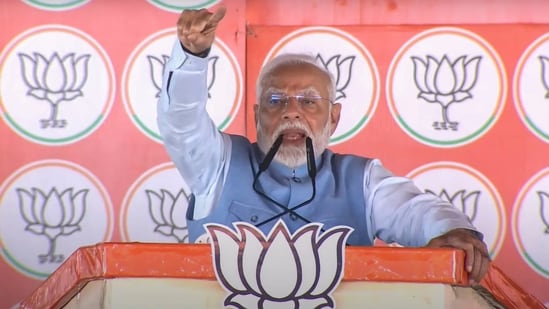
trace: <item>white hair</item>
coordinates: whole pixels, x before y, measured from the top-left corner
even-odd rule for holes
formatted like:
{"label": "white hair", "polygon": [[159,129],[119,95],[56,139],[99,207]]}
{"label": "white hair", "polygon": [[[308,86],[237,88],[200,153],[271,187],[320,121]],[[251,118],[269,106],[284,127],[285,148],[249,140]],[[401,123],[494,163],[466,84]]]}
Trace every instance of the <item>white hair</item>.
{"label": "white hair", "polygon": [[261,97],[263,94],[265,82],[272,74],[277,69],[283,66],[292,65],[311,64],[317,68],[328,77],[330,81],[330,85],[328,86],[329,100],[334,103],[336,90],[335,87],[335,79],[331,73],[321,62],[318,58],[310,54],[285,53],[277,56],[266,63],[261,70],[256,83],[256,97],[258,105],[261,101]]}

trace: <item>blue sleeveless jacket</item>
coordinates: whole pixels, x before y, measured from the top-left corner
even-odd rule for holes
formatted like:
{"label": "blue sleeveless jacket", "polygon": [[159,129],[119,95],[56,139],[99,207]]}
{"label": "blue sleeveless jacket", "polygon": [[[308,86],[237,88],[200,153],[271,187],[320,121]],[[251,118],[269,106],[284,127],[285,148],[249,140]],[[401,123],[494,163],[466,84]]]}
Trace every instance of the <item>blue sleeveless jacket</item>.
{"label": "blue sleeveless jacket", "polygon": [[[288,213],[281,217],[291,233],[307,223],[304,219],[314,222],[322,223],[324,231],[336,225],[351,226],[354,230],[346,242],[350,245],[372,245],[374,235],[368,235],[366,225],[368,221],[365,214],[364,185],[364,172],[368,159],[350,155],[339,155],[327,150],[316,161],[317,166],[316,183],[316,196],[311,202],[294,211],[300,216]],[[284,208],[275,204],[254,191],[253,184],[262,155],[256,143],[252,144],[243,136],[231,135],[232,151],[228,174],[218,202],[207,217],[197,220],[191,218],[194,211],[194,198],[189,203],[187,218],[190,242],[195,242],[198,237],[206,233],[203,225],[207,223],[219,223],[234,229],[232,223],[242,221],[255,225],[283,212]],[[305,164],[294,170],[277,162],[273,161],[267,170],[260,174],[258,181],[258,189],[283,206],[292,208],[309,199],[312,194],[312,184]],[[259,226],[263,233],[267,234],[279,219],[275,219]]]}

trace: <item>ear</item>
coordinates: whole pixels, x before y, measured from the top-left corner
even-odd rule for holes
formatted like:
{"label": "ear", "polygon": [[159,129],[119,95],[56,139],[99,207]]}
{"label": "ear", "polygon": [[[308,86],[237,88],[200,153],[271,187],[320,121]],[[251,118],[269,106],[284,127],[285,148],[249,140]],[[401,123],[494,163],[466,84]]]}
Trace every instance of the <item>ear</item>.
{"label": "ear", "polygon": [[341,104],[336,102],[332,106],[330,115],[331,129],[330,135],[332,135],[335,131],[339,122],[340,118],[341,106],[342,108]]}
{"label": "ear", "polygon": [[256,130],[258,126],[259,112],[259,106],[258,104],[254,104],[254,119],[256,128]]}

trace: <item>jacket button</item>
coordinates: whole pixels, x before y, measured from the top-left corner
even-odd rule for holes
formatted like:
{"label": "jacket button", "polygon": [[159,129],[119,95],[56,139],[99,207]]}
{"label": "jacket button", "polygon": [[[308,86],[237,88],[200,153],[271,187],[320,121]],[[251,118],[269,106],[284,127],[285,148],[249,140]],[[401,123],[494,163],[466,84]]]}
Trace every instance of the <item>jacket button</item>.
{"label": "jacket button", "polygon": [[258,216],[254,215],[250,218],[251,222],[257,222],[258,220]]}
{"label": "jacket button", "polygon": [[297,215],[296,215],[292,213],[290,216],[290,218],[294,221],[296,221],[298,219]]}
{"label": "jacket button", "polygon": [[301,183],[302,181],[300,178],[296,177],[292,177],[292,180],[297,183]]}

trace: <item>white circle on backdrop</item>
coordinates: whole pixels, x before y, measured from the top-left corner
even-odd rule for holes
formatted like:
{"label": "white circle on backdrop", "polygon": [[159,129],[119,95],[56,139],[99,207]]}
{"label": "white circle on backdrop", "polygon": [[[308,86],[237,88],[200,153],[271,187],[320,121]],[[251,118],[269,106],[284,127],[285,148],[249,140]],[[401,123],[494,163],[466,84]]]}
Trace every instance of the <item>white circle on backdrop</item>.
{"label": "white circle on backdrop", "polygon": [[499,193],[490,180],[478,171],[467,165],[455,162],[432,162],[419,167],[410,172],[407,176],[411,178],[418,187],[424,191],[429,191],[442,198],[449,201],[457,208],[467,215],[474,225],[484,236],[484,240],[487,245],[492,258],[496,256],[501,248],[506,232],[506,216],[505,207]]}
{"label": "white circle on backdrop", "polygon": [[0,187],[0,231],[1,255],[7,264],[19,272],[32,278],[43,279],[48,276],[79,247],[109,241],[113,230],[113,212],[111,200],[102,183],[84,167],[68,161],[50,159],[31,163],[20,168],[7,178]]}
{"label": "white circle on backdrop", "polygon": [[263,65],[276,56],[283,53],[305,53],[318,58],[331,73],[336,81],[336,101],[342,104],[339,124],[331,137],[330,144],[334,145],[350,139],[361,131],[367,124],[373,116],[379,100],[379,74],[373,58],[370,53],[360,41],[350,34],[337,28],[327,27],[305,27],[288,34],[278,41],[268,53],[264,60]]}
{"label": "white circle on backdrop", "polygon": [[498,120],[506,101],[507,86],[505,69],[502,61],[494,48],[485,40],[473,32],[458,28],[443,27],[426,30],[408,40],[400,49],[391,62],[387,76],[386,88],[387,102],[393,118],[405,133],[418,142],[435,147],[457,147],[473,142],[485,134]]}
{"label": "white circle on backdrop", "polygon": [[0,80],[0,110],[7,125],[15,132],[29,141],[50,146],[65,145],[84,139],[98,129],[108,116],[113,103],[116,84],[111,60],[101,46],[91,37],[78,29],[60,25],[43,25],[26,31],[15,38],[9,43],[0,55],[0,76],[5,77]]}
{"label": "white circle on backdrop", "polygon": [[[172,47],[176,38],[176,30],[168,29],[156,33],[143,40],[130,55],[124,69],[122,80],[122,99],[128,116],[140,131],[155,141],[162,142],[157,123],[157,102],[161,90],[164,68],[170,56]],[[207,77],[208,97],[206,109],[210,117],[219,130],[227,129],[235,118],[240,108],[243,97],[243,78],[238,61],[228,46],[219,39],[215,39],[208,57],[208,73]]]}
{"label": "white circle on backdrop", "polygon": [[131,186],[124,197],[120,213],[120,230],[123,241],[133,241],[167,243],[188,243],[188,237],[186,215],[190,194],[190,190],[177,170],[173,163],[165,163],[154,167],[143,173]]}

